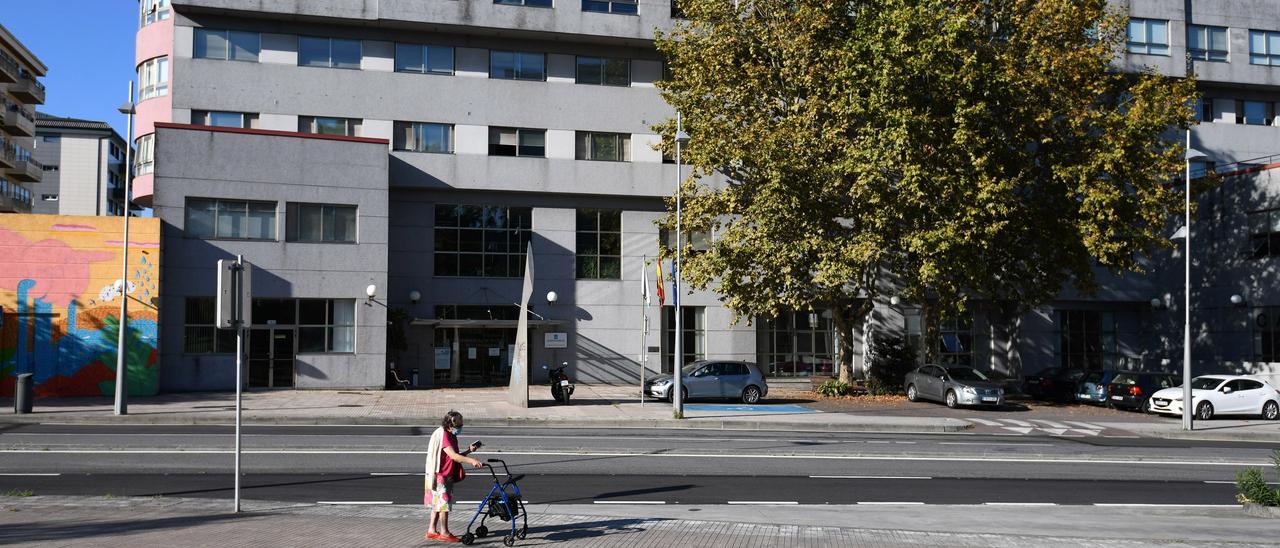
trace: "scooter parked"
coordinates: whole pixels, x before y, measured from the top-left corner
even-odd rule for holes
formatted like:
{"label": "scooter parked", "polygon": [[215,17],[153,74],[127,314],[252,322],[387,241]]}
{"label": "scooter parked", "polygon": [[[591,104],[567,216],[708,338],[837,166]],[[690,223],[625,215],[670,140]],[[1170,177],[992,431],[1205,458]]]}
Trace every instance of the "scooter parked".
{"label": "scooter parked", "polygon": [[[553,399],[558,402],[567,405],[574,390],[574,386],[566,371],[568,366],[568,362],[563,362],[561,366],[557,368],[551,368],[549,371],[549,378]],[[543,369],[547,369],[547,365],[543,365]]]}

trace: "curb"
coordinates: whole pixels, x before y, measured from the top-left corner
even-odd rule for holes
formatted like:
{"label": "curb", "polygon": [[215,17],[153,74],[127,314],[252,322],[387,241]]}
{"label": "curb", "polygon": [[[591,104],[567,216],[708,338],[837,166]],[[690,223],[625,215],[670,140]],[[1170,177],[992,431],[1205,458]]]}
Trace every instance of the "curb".
{"label": "curb", "polygon": [[[541,418],[468,418],[468,425],[476,427],[513,427],[643,429],[733,430],[775,430],[841,433],[874,432],[885,433],[947,433],[962,432],[973,428],[970,424],[952,420],[940,421],[923,421],[904,424],[872,422],[848,423],[826,423],[806,421],[724,420],[691,418],[682,420],[668,419],[641,419],[624,421]],[[59,416],[33,414],[0,416],[0,425],[13,424],[45,424],[50,423],[92,425],[233,425],[232,417],[185,417],[166,414],[118,417],[112,416]],[[371,417],[257,417],[242,417],[242,424],[249,426],[293,425],[306,426],[343,426],[348,425],[419,426],[438,422],[433,418],[399,417],[377,418]]]}
{"label": "curb", "polygon": [[1253,432],[1231,431],[1195,431],[1142,429],[1126,428],[1126,430],[1143,437],[1176,440],[1199,441],[1236,442],[1280,443],[1280,432]]}
{"label": "curb", "polygon": [[1280,519],[1280,507],[1270,506],[1265,506],[1250,502],[1244,502],[1243,507],[1244,513],[1250,516],[1264,518]]}

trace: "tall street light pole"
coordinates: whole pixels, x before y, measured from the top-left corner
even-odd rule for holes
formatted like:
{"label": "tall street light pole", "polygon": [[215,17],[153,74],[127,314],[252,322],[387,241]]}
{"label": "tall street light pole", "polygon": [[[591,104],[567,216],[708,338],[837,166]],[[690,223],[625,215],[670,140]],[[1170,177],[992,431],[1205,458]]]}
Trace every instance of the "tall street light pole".
{"label": "tall street light pole", "polygon": [[132,167],[131,160],[133,123],[135,111],[134,94],[134,82],[130,80],[128,99],[118,110],[127,117],[125,172],[125,185],[123,190],[124,212],[120,297],[119,332],[118,336],[114,415],[127,415],[127,340],[126,336],[128,327],[127,311],[128,291],[128,257],[131,196]]}
{"label": "tall street light pole", "polygon": [[1184,321],[1183,354],[1183,403],[1182,423],[1184,430],[1193,430],[1194,405],[1193,407],[1191,381],[1192,377],[1191,352],[1191,268],[1192,261],[1191,250],[1191,166],[1192,162],[1206,158],[1205,154],[1191,147],[1191,132],[1188,128],[1186,135],[1187,145],[1185,159],[1184,218]]}
{"label": "tall street light pole", "polygon": [[683,340],[680,280],[681,276],[683,239],[682,234],[682,157],[682,146],[689,141],[689,135],[682,130],[682,115],[677,111],[677,123],[675,139],[676,161],[676,216],[677,220],[676,233],[676,250],[675,265],[673,269],[673,303],[675,311],[675,353],[673,377],[674,381],[672,389],[673,417],[683,418],[683,384],[682,380],[683,370]]}

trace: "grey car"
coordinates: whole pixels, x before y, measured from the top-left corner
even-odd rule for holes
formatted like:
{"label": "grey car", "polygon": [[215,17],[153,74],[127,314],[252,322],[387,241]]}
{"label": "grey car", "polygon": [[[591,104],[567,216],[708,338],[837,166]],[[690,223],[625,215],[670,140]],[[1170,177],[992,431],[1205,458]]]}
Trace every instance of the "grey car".
{"label": "grey car", "polygon": [[945,367],[934,365],[923,365],[908,373],[904,379],[908,400],[913,401],[928,399],[943,402],[950,408],[955,408],[961,405],[975,405],[1000,406],[1003,402],[1003,388],[975,369],[961,366]]}
{"label": "grey car", "polygon": [[[765,376],[756,363],[737,361],[698,361],[685,366],[682,371],[683,399],[698,398],[727,398],[738,399],[747,404],[756,404],[769,392]],[[670,401],[674,394],[674,383],[671,375],[660,375],[645,382],[644,391],[646,395]]]}

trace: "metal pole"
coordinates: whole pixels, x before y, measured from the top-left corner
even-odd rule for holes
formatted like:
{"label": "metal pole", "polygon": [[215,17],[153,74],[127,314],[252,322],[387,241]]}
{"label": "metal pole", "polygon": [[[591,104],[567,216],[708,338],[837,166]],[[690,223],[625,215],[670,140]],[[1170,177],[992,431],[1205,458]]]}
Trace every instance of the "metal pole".
{"label": "metal pole", "polygon": [[234,470],[234,512],[238,513],[241,508],[240,500],[241,482],[241,421],[242,399],[243,352],[243,342],[244,330],[242,305],[243,301],[241,294],[244,290],[243,283],[243,264],[241,255],[237,255],[236,268],[236,274],[233,278],[235,287],[233,294],[236,329],[236,376],[235,445]]}
{"label": "metal pole", "polygon": [[682,379],[683,357],[683,341],[680,281],[681,277],[682,242],[682,227],[681,156],[681,144],[678,136],[682,130],[682,115],[677,111],[676,146],[676,194],[677,200],[676,253],[673,271],[673,304],[675,312],[675,351],[673,377],[674,381],[672,398],[673,404],[673,413],[676,418],[683,418],[683,387]]}
{"label": "metal pole", "polygon": [[127,415],[127,341],[126,336],[128,327],[127,312],[128,288],[128,257],[132,170],[131,159],[132,139],[134,82],[130,80],[127,104],[130,108],[127,114],[126,157],[125,161],[124,214],[122,252],[119,327],[117,354],[114,415]]}
{"label": "metal pole", "polygon": [[[1191,160],[1185,160],[1184,226],[1186,230],[1185,239],[1184,264],[1184,329],[1183,352],[1183,430],[1194,430],[1193,407],[1191,381],[1192,377],[1191,352],[1191,244],[1192,237],[1190,207],[1191,197]],[[1189,128],[1186,133],[1187,151],[1191,151],[1191,132]]]}
{"label": "metal pole", "polygon": [[[641,370],[640,371],[640,405],[643,409],[645,401],[644,393],[645,379],[645,370],[647,366],[647,340],[649,320],[647,315],[649,302],[648,294],[647,279],[647,275],[642,275],[642,282],[647,286],[642,289],[642,293],[645,297],[642,307],[642,341],[640,359]],[[642,269],[648,268],[647,260],[647,256],[642,256]],[[642,273],[648,271],[643,269]]]}

